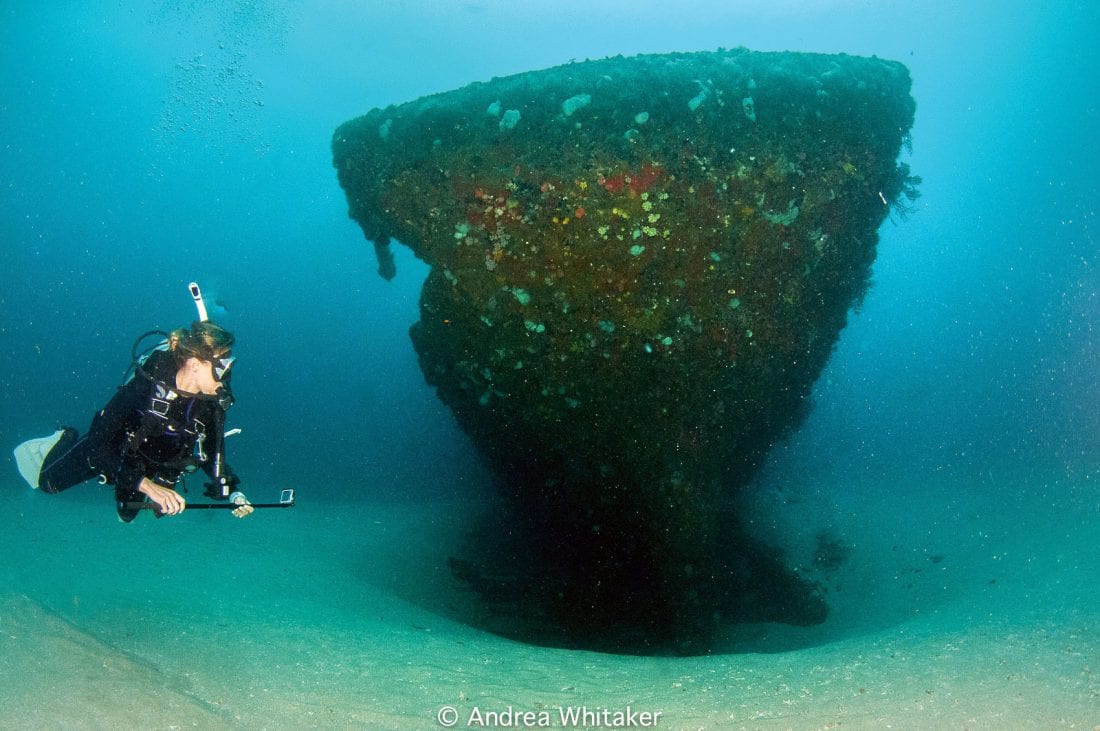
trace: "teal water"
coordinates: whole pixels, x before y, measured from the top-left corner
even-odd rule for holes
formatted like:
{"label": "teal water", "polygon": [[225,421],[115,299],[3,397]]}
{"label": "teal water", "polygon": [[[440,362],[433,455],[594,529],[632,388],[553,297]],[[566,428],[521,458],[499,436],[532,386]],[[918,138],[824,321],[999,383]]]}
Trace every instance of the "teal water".
{"label": "teal water", "polygon": [[[301,505],[240,520],[198,513],[122,526],[94,483],[55,498],[27,490],[10,462],[0,485],[0,688],[0,717],[6,727],[119,726],[435,728],[439,707],[540,710],[564,705],[664,710],[660,728],[1039,727],[1100,724],[1097,629],[1100,612],[1100,306],[1096,217],[1098,16],[1095,4],[827,2],[807,11],[800,3],[509,3],[145,2],[100,7],[15,1],[0,10],[0,444],[12,445],[68,422],[82,428],[118,385],[137,334],[191,320],[187,281],[199,280],[239,340],[230,458],[254,500],[296,487]],[[817,628],[748,627],[731,633],[728,653],[704,658],[631,658],[530,647],[485,634],[464,622],[479,610],[451,586],[445,558],[484,501],[485,476],[450,416],[423,381],[408,337],[425,268],[397,246],[399,278],[383,283],[331,169],[329,143],[334,126],[369,109],[480,80],[591,56],[735,47],[874,54],[909,65],[918,107],[909,164],[925,180],[912,217],[884,225],[871,289],[815,390],[815,409],[802,431],[776,449],[754,492],[754,526],[827,585],[833,614]],[[819,534],[845,545],[847,558],[828,570],[816,560]]]}

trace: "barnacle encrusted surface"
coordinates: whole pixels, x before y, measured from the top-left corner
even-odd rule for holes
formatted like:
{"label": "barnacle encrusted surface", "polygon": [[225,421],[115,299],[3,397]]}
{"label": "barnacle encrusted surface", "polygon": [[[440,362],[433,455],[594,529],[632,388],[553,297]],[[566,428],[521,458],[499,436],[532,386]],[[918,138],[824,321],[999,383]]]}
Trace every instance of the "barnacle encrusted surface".
{"label": "barnacle encrusted surface", "polygon": [[896,161],[914,117],[909,74],[900,63],[851,56],[755,52],[742,50],[610,58],[500,78],[371,112],[337,128],[333,139],[334,162],[353,217],[378,250],[382,275],[393,276],[390,240],[400,241],[431,266],[412,338],[424,373],[486,460],[524,528],[526,559],[542,568],[529,574],[528,598],[568,632],[602,633],[628,627],[654,639],[694,645],[725,620],[820,621],[826,609],[813,587],[744,535],[725,498],[746,485],[769,446],[801,422],[810,389],[830,354],[850,308],[866,291],[880,223],[907,188],[907,168]]}

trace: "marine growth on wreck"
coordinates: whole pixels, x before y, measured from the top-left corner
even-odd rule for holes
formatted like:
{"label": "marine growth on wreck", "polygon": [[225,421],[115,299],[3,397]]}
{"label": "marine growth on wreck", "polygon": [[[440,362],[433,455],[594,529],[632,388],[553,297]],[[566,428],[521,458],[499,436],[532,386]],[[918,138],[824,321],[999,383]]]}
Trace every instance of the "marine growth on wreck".
{"label": "marine growth on wreck", "polygon": [[543,641],[633,651],[668,648],[701,652],[723,623],[745,621],[819,622],[828,610],[818,590],[744,532],[729,498],[748,484],[767,449],[802,421],[811,388],[868,281],[881,222],[914,191],[907,167],[896,162],[915,115],[907,69],[897,62],[845,56],[737,50],[594,60],[501,78],[371,112],[339,126],[333,138],[334,163],[352,215],[375,246],[382,276],[394,277],[391,241],[403,243],[431,267],[411,335],[424,373],[487,463],[511,509],[507,524],[485,531],[488,558],[453,560],[456,575],[488,595],[507,594],[515,612],[544,619]]}

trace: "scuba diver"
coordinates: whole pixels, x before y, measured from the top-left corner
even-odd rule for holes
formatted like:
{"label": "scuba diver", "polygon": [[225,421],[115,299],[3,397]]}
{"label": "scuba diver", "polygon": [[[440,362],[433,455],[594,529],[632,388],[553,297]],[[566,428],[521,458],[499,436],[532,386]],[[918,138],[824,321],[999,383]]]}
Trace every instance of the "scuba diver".
{"label": "scuba diver", "polygon": [[[254,509],[245,496],[235,489],[240,481],[224,460],[224,414],[233,401],[229,382],[234,359],[230,351],[235,339],[230,332],[208,320],[198,284],[188,285],[199,312],[199,321],[170,333],[155,331],[142,335],[134,344],[132,373],[104,408],[94,415],[88,433],[81,438],[75,428],[63,427],[50,436],[26,441],[13,451],[22,477],[33,487],[53,495],[92,478],[114,486],[119,519],[130,523],[146,502],[151,502],[159,517],[177,515],[186,509],[186,500],[175,488],[185,474],[201,466],[209,478],[204,495],[239,506],[231,511],[237,518],[248,516]],[[139,344],[150,335],[164,335],[164,340],[141,356],[136,352]]]}

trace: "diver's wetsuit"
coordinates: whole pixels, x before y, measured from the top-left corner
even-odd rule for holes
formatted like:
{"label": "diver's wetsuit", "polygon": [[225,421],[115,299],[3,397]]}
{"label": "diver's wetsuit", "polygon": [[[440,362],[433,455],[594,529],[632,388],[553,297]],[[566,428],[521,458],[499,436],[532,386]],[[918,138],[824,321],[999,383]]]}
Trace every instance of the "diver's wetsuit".
{"label": "diver's wetsuit", "polygon": [[[107,405],[93,417],[88,433],[81,439],[75,429],[68,428],[47,456],[40,473],[39,486],[45,492],[56,493],[98,476],[115,487],[120,517],[130,521],[137,512],[123,508],[125,502],[142,502],[145,496],[137,491],[142,479],[146,477],[164,487],[173,487],[184,470],[201,466],[211,479],[206,495],[225,500],[238,481],[224,461],[224,415],[230,399],[223,406],[216,397],[186,393],[175,389],[176,364],[172,354],[162,350],[154,350],[134,376],[118,390]],[[194,454],[199,442],[198,459]],[[224,387],[228,389],[228,375]]]}

